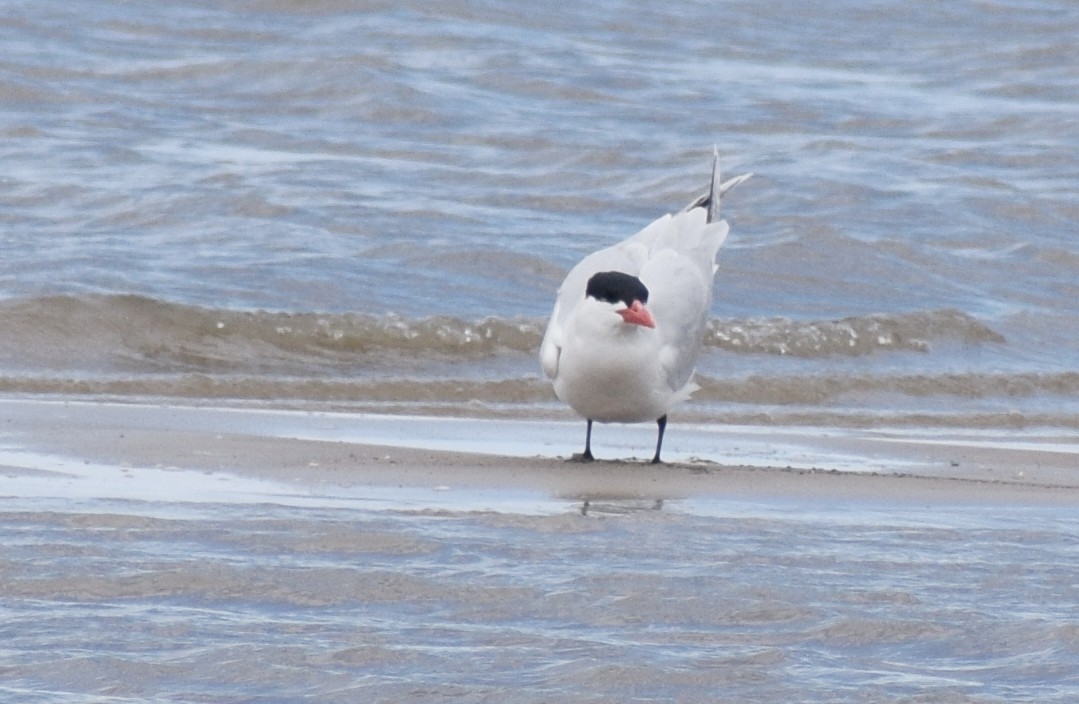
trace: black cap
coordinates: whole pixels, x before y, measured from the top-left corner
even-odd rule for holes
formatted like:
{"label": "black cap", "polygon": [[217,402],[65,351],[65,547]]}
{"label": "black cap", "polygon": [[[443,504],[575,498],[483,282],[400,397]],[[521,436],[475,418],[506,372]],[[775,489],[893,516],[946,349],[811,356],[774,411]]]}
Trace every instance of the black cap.
{"label": "black cap", "polygon": [[610,303],[623,302],[628,308],[635,301],[647,303],[649,293],[647,287],[636,277],[619,271],[609,271],[595,274],[589,279],[586,289],[586,296]]}

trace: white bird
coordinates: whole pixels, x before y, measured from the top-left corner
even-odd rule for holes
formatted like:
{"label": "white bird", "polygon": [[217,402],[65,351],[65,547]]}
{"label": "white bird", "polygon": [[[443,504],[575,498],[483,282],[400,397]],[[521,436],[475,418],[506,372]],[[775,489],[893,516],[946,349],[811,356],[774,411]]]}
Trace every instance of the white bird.
{"label": "white bird", "polygon": [[577,459],[592,461],[591,436],[593,421],[627,423],[655,420],[659,428],[653,463],[659,463],[668,412],[700,387],[692,380],[698,352],[710,311],[717,253],[730,228],[719,216],[721,195],[753,175],[747,174],[721,183],[716,149],[710,189],[680,212],[661,216],[631,238],[587,256],[570,271],[560,288],[540,347],[541,368],[552,381],[556,395],[587,420],[585,450]]}

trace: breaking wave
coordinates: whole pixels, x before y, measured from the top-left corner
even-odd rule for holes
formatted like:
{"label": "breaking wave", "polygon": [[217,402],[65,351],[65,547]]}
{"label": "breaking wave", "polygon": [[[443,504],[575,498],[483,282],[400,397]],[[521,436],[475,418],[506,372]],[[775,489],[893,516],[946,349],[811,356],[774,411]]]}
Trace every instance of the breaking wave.
{"label": "breaking wave", "polygon": [[953,309],[901,314],[871,315],[828,321],[797,321],[785,318],[759,319],[740,321],[711,321],[706,336],[706,344],[735,352],[775,354],[811,358],[834,356],[859,356],[894,350],[929,352],[933,342],[957,342],[966,344],[1003,343],[1004,337],[967,314]]}
{"label": "breaking wave", "polygon": [[[395,315],[296,313],[203,308],[132,295],[58,296],[0,301],[0,371],[21,373],[63,369],[71,373],[230,373],[300,375],[327,373],[347,374],[371,368],[392,370],[407,360],[473,361],[501,355],[530,355],[537,352],[547,320],[540,318],[489,318],[473,321],[446,316],[412,320]],[[704,345],[735,354],[783,355],[806,358],[870,355],[893,352],[929,352],[936,343],[986,344],[1003,342],[1003,337],[976,319],[955,309],[901,314],[861,316],[832,321],[801,321],[785,319],[710,320]]]}
{"label": "breaking wave", "polygon": [[[412,413],[495,414],[567,413],[538,369],[536,355],[546,320],[527,317],[470,321],[449,317],[410,319],[392,315],[294,313],[203,308],[137,296],[62,296],[0,301],[0,393],[130,398],[136,397],[322,406]],[[1030,423],[1073,427],[1079,420],[1072,399],[1079,397],[1079,372],[1069,370],[1016,372],[954,369],[954,347],[1003,344],[1003,336],[972,317],[958,311],[944,310],[894,315],[871,315],[832,321],[799,321],[787,319],[711,320],[705,344],[721,356],[712,360],[731,373],[716,373],[716,364],[696,376],[701,388],[677,414],[722,423],[870,425],[874,423],[1011,427]],[[917,354],[925,363],[876,364],[846,363],[851,356]],[[786,356],[806,359],[798,364],[764,364],[753,356]]]}
{"label": "breaking wave", "polygon": [[537,346],[543,330],[541,321],[490,319],[473,323],[445,316],[414,320],[388,315],[296,313],[215,309],[166,302],[134,295],[115,296],[51,297],[0,302],[0,326],[7,332],[0,344],[0,364],[9,369],[70,368],[94,372],[232,372],[294,374],[335,370],[344,373],[375,364],[385,364],[402,357],[482,358],[503,351],[528,352]]}

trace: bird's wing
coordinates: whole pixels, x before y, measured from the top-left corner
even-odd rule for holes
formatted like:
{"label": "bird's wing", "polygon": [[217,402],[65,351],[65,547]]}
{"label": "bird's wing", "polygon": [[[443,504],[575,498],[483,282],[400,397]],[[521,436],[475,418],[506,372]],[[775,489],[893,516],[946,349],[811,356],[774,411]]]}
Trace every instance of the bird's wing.
{"label": "bird's wing", "polygon": [[560,302],[556,302],[550,319],[547,325],[540,347],[540,359],[541,367],[548,378],[553,379],[557,376],[563,341],[563,334],[560,322]]}
{"label": "bird's wing", "polygon": [[671,389],[677,391],[688,383],[692,374],[700,343],[711,309],[715,257],[729,230],[726,221],[705,224],[706,213],[703,208],[675,215],[670,224],[670,230],[657,240],[657,247],[641,270],[640,278],[650,292],[648,305],[656,321],[656,330],[660,338],[660,361],[665,371]]}
{"label": "bird's wing", "polygon": [[753,174],[746,174],[723,182],[720,175],[718,150],[715,150],[712,175],[709,191],[696,199],[680,212],[670,217],[654,233],[650,243],[649,258],[639,276],[650,292],[649,306],[657,323],[657,333],[661,336],[660,360],[672,390],[688,389],[700,344],[710,313],[714,275],[717,269],[716,256],[729,232],[729,224],[719,219],[721,198],[731,189],[750,178]]}

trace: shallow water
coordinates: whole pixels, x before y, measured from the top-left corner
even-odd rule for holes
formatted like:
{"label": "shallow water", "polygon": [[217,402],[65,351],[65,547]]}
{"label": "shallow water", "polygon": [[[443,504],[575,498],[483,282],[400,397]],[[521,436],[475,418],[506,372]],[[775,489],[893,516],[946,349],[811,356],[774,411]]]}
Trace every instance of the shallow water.
{"label": "shallow water", "polygon": [[644,9],[607,1],[551,13],[507,3],[296,3],[285,0],[234,4],[9,3],[0,24],[0,156],[6,166],[0,180],[0,391],[305,400],[454,407],[511,404],[535,413],[553,398],[535,363],[535,349],[560,277],[580,256],[632,233],[658,215],[679,208],[705,187],[712,143],[719,144],[727,174],[753,170],[758,176],[730,194],[725,210],[734,232],[721,254],[713,325],[700,369],[705,388],[690,409],[723,421],[1001,427],[1074,424],[1079,348],[1075,341],[1075,236],[1079,107],[1079,9],[1071,2],[970,3],[902,8],[837,0],[807,10],[803,3],[727,3],[720,12],[688,1]]}
{"label": "shallow water", "polygon": [[681,501],[593,501],[586,516],[577,502],[547,499],[524,510],[492,509],[491,498],[417,492],[382,503],[341,505],[336,496],[292,496],[293,487],[241,486],[211,502],[176,503],[165,498],[61,500],[55,492],[6,500],[0,518],[1,613],[0,691],[7,702],[101,701],[235,702],[258,701],[563,701],[1066,702],[1079,695],[1079,630],[1074,623],[1079,526],[1070,509],[853,504],[808,499],[762,503],[704,498]]}

